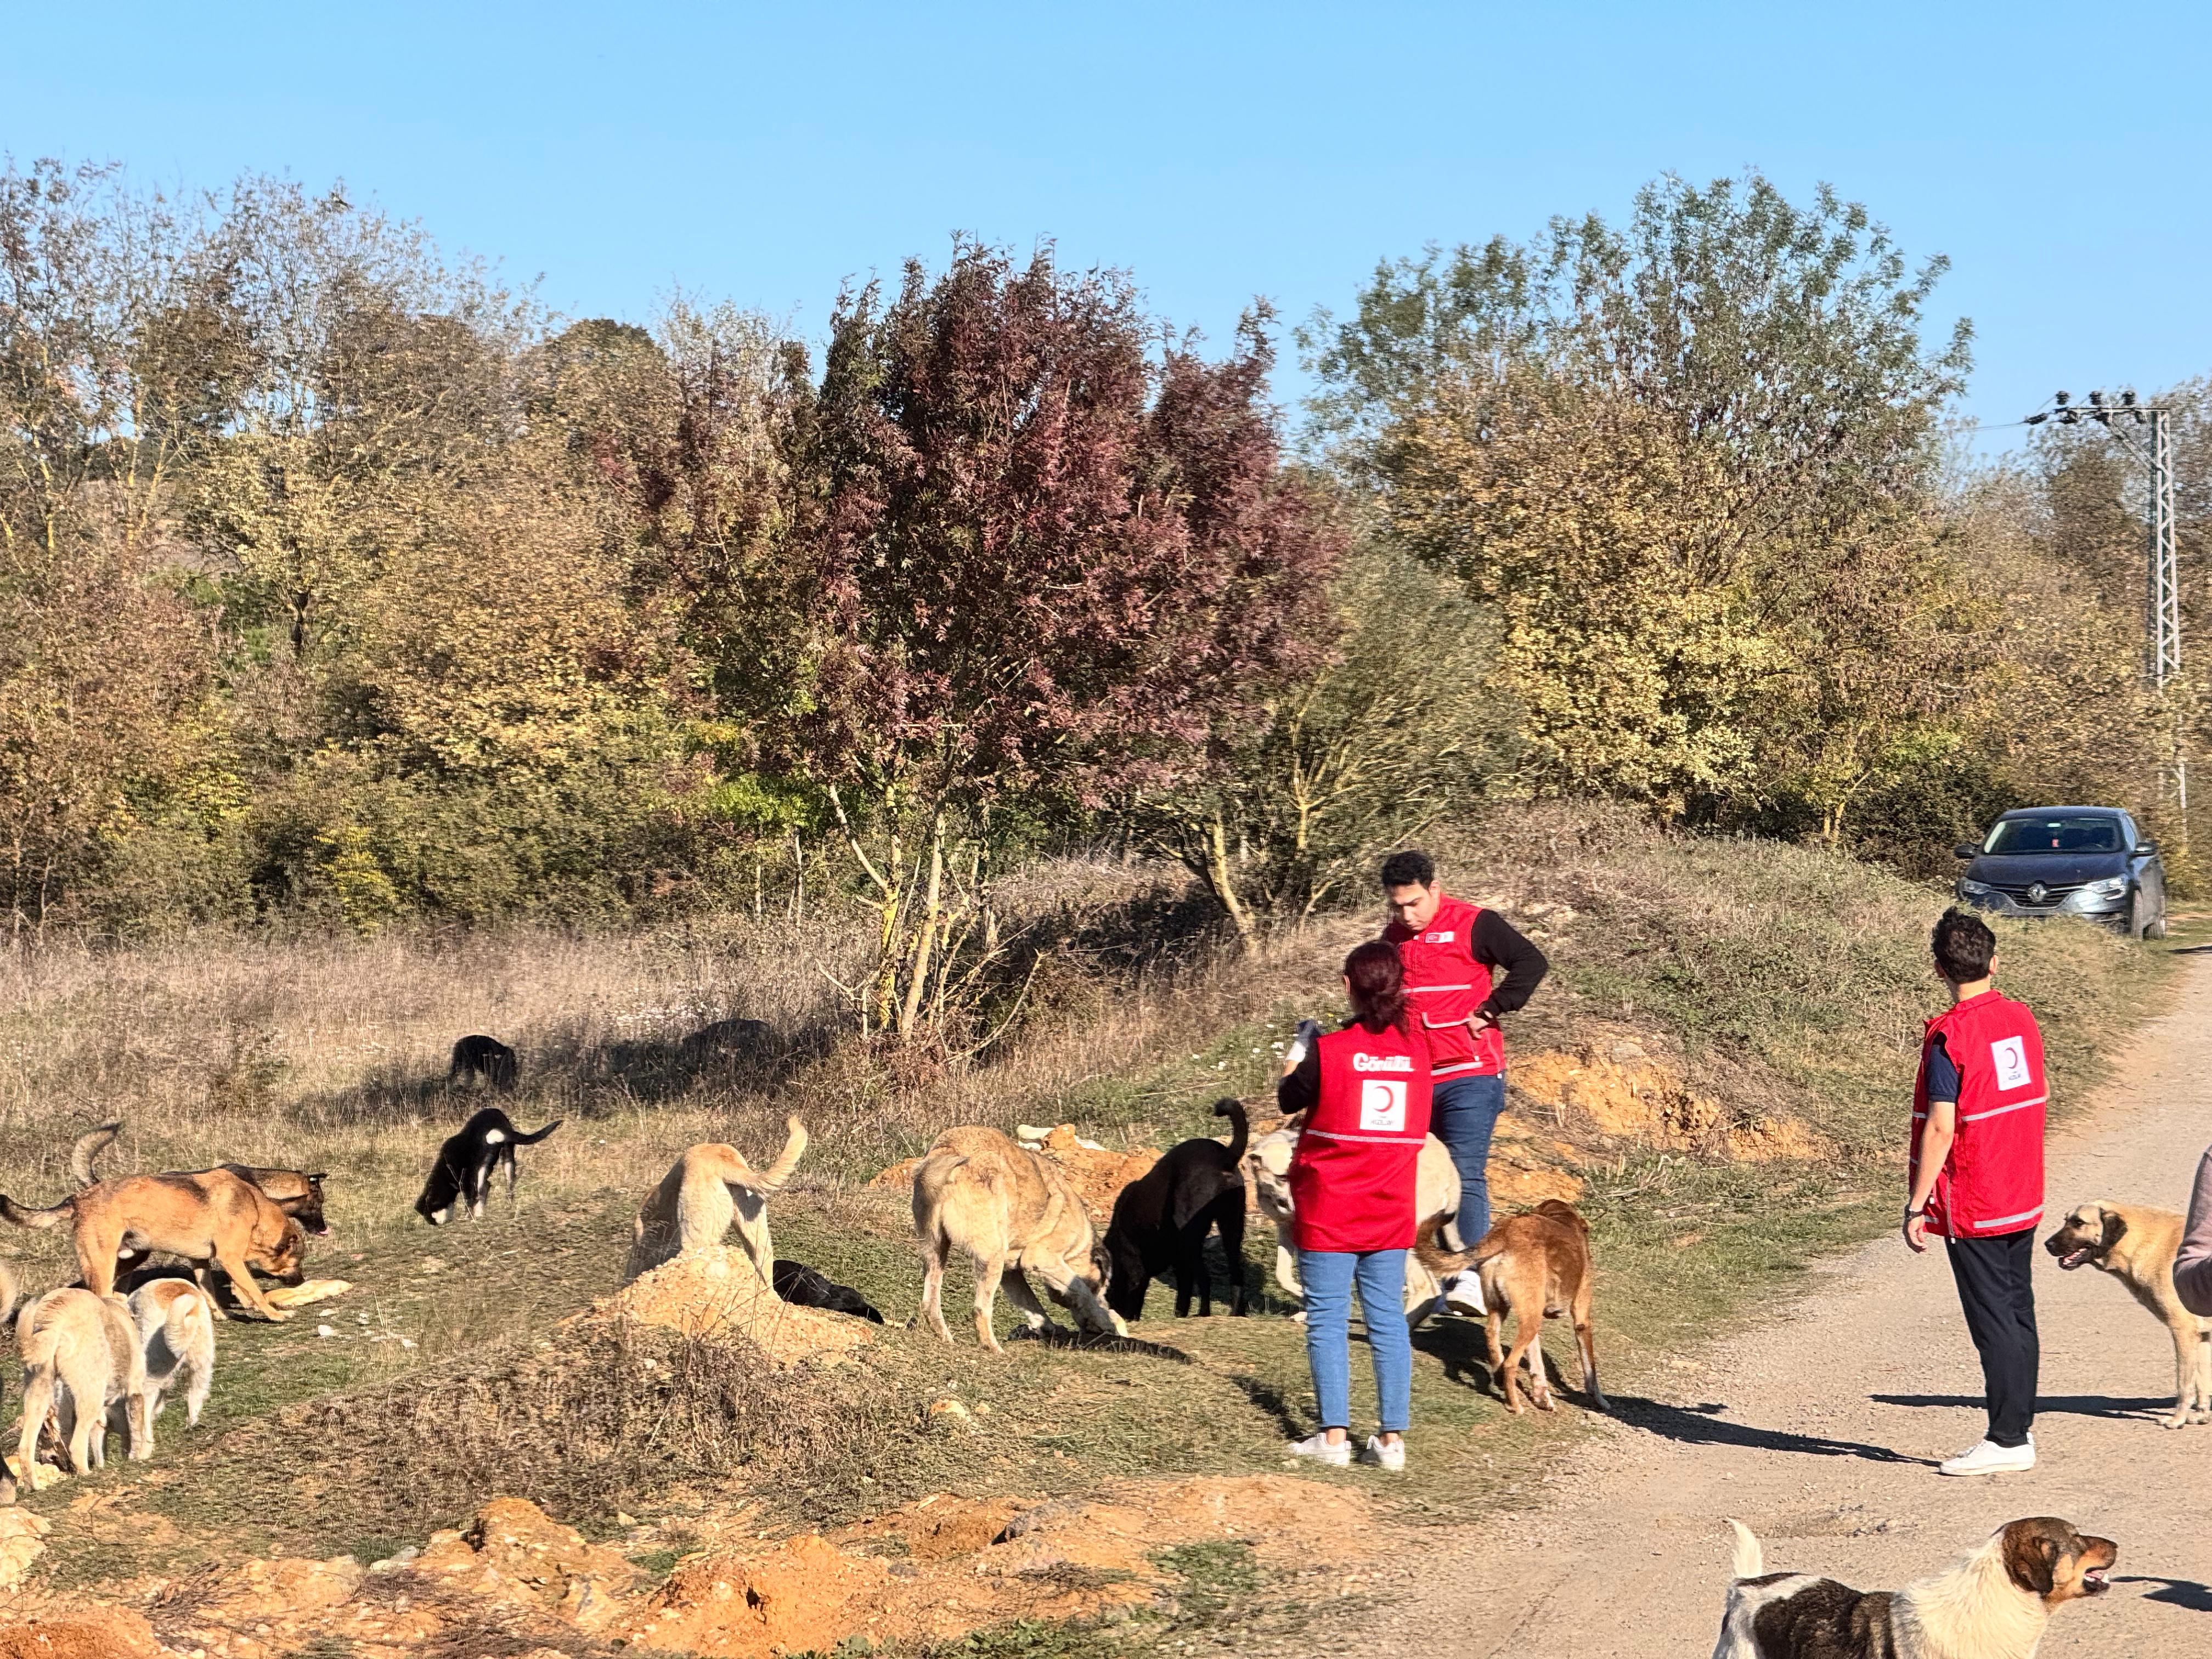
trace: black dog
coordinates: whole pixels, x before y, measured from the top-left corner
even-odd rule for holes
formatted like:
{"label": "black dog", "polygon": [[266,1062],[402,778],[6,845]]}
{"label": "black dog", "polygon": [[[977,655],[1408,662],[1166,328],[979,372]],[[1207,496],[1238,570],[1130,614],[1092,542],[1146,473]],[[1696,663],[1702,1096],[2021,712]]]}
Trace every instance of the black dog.
{"label": "black dog", "polygon": [[517,1073],[517,1060],[514,1050],[490,1036],[470,1035],[459,1040],[453,1045],[447,1082],[450,1084],[464,1077],[480,1076],[497,1090],[510,1091],[514,1087]]}
{"label": "black dog", "polygon": [[490,1181],[503,1162],[508,1176],[510,1203],[514,1201],[518,1171],[514,1148],[542,1141],[562,1124],[559,1119],[531,1134],[520,1133],[501,1109],[486,1108],[474,1115],[459,1133],[446,1140],[415,1208],[433,1226],[443,1224],[450,1217],[457,1201],[465,1201],[471,1220],[483,1216]]}
{"label": "black dog", "polygon": [[1203,1317],[1211,1314],[1211,1283],[1202,1249],[1209,1233],[1218,1228],[1235,1279],[1231,1312],[1239,1316],[1247,1313],[1243,1249],[1245,1190],[1241,1165],[1249,1138],[1248,1117],[1240,1101],[1224,1097],[1212,1111],[1232,1121],[1232,1138],[1226,1146],[1211,1139],[1189,1139],[1167,1152],[1147,1174],[1126,1186],[1117,1196],[1105,1244],[1112,1265],[1105,1299],[1127,1321],[1139,1319],[1152,1278],[1172,1270],[1176,1283],[1176,1316],[1188,1316],[1194,1292]]}
{"label": "black dog", "polygon": [[883,1316],[854,1289],[834,1283],[812,1267],[782,1258],[773,1261],[772,1286],[777,1297],[785,1303],[854,1316],[878,1324],[884,1323]]}

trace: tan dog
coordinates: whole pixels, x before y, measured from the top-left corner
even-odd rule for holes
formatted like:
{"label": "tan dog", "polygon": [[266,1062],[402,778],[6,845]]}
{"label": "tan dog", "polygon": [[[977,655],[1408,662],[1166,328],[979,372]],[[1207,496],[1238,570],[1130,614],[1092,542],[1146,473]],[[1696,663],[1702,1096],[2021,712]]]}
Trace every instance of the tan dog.
{"label": "tan dog", "polygon": [[1101,1299],[1108,1273],[1107,1261],[1086,1210],[1060,1166],[993,1129],[971,1126],[945,1131],[924,1157],[915,1173],[912,1213],[926,1263],[921,1309],[916,1317],[951,1342],[941,1306],[943,1272],[953,1248],[964,1249],[975,1266],[974,1328],[984,1348],[1003,1352],[993,1330],[993,1310],[1001,1280],[1034,1334],[1053,1324],[1026,1280],[1025,1271],[1036,1271],[1053,1297],[1093,1332],[1127,1336],[1127,1325]]}
{"label": "tan dog", "polygon": [[70,1469],[79,1475],[102,1465],[111,1407],[116,1407],[131,1460],[145,1459],[154,1451],[151,1419],[146,1398],[144,1359],[129,1304],[118,1297],[70,1287],[52,1291],[27,1304],[15,1319],[16,1338],[23,1364],[23,1416],[16,1457],[24,1480],[35,1492],[40,1486],[37,1443],[50,1415],[57,1415]]}
{"label": "tan dog", "polygon": [[2033,1659],[2051,1613],[2069,1601],[2102,1595],[2118,1553],[2112,1540],[2086,1534],[2059,1517],[2038,1516],[2010,1521],[1953,1567],[1893,1591],[1861,1592],[1832,1579],[1792,1572],[1766,1573],[1760,1542],[1741,1522],[1730,1521],[1735,1540],[1726,1611],[1712,1659]]}
{"label": "tan dog", "polygon": [[205,1263],[221,1266],[239,1299],[266,1320],[279,1321],[291,1316],[269,1304],[250,1271],[256,1267],[279,1278],[299,1276],[304,1259],[305,1230],[251,1182],[226,1170],[131,1176],[97,1182],[48,1209],[27,1211],[0,1194],[0,1218],[25,1228],[43,1229],[70,1224],[83,1287],[97,1297],[112,1291],[119,1257],[162,1250],[196,1263],[196,1275],[205,1287]]}
{"label": "tan dog", "polygon": [[[1288,1296],[1303,1300],[1303,1289],[1297,1272],[1294,1224],[1295,1207],[1286,1177],[1300,1132],[1297,1124],[1291,1121],[1253,1142],[1245,1159],[1258,1208],[1278,1229],[1275,1279]],[[1424,1143],[1417,1163],[1416,1225],[1433,1221],[1449,1223],[1457,1213],[1461,1194],[1460,1178],[1443,1143],[1431,1134]],[[1407,1263],[1406,1310],[1417,1327],[1435,1306],[1442,1285],[1416,1255]]]}
{"label": "tan dog", "polygon": [[[1518,1368],[1525,1355],[1530,1373],[1528,1392],[1539,1410],[1553,1410],[1553,1397],[1540,1351],[1540,1333],[1544,1318],[1565,1315],[1571,1320],[1581,1354],[1583,1389],[1598,1410],[1610,1409],[1598,1383],[1591,1317],[1592,1266],[1588,1224],[1570,1205],[1550,1200],[1497,1224],[1474,1249],[1453,1254],[1441,1249],[1439,1224],[1425,1223],[1417,1241],[1416,1254],[1438,1277],[1473,1264],[1478,1269],[1486,1308],[1486,1334],[1489,1360],[1511,1412],[1522,1414]],[[1515,1340],[1510,1352],[1500,1353],[1503,1316],[1510,1310],[1516,1316]]]}
{"label": "tan dog", "polygon": [[767,1284],[773,1284],[773,1250],[765,1206],[767,1198],[785,1185],[810,1142],[799,1118],[787,1117],[787,1140],[777,1160],[765,1171],[756,1171],[733,1146],[702,1143],[688,1148],[645,1201],[634,1224],[634,1241],[625,1277],[632,1279],[684,1253],[721,1243],[734,1221],[741,1245]]}
{"label": "tan dog", "polygon": [[133,1291],[127,1300],[139,1335],[144,1363],[144,1384],[149,1424],[157,1421],[170,1394],[181,1388],[185,1397],[188,1426],[197,1426],[211,1386],[215,1358],[215,1306],[210,1295],[185,1279],[172,1278],[154,1280]]}
{"label": "tan dog", "polygon": [[[327,1175],[283,1168],[225,1164],[218,1167],[252,1182],[287,1213],[301,1221],[306,1232],[319,1237],[328,1236],[331,1231],[325,1218],[322,1187]],[[125,1126],[119,1120],[98,1127],[79,1137],[71,1148],[70,1169],[81,1189],[98,1183],[95,1159],[119,1137]],[[204,1175],[208,1170],[186,1172]]]}
{"label": "tan dog", "polygon": [[2172,1412],[2159,1420],[2168,1429],[2212,1421],[2212,1320],[2192,1315],[2180,1304],[2173,1280],[2173,1267],[2185,1225],[2180,1213],[2156,1207],[2093,1202],[2076,1206],[2044,1246],[2068,1272],[2088,1264],[2119,1279],[2140,1304],[2166,1325],[2175,1347],[2176,1399]]}

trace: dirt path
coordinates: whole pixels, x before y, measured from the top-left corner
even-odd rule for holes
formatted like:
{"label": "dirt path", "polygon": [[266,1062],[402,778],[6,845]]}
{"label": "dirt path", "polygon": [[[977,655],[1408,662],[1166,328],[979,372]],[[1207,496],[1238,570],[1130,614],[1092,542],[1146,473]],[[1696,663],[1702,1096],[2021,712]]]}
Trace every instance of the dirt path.
{"label": "dirt path", "polygon": [[[1371,1585],[1383,1606],[1346,1640],[1379,1655],[1644,1659],[1706,1655],[1713,1644],[1727,1573],[1722,1517],[1741,1516],[1765,1540],[1769,1567],[1819,1571],[1867,1588],[1892,1586],[1936,1568],[2010,1517],[2051,1512],[2119,1541],[2122,1555],[2109,1596],[2055,1618],[2041,1650],[2045,1656],[2212,1653],[2212,1427],[2167,1431],[2150,1416],[2171,1402],[2172,1344],[2115,1280],[2087,1269],[2065,1274],[2039,1249],[2036,1287],[2043,1346],[2038,1468],[2024,1475],[1947,1480],[1931,1465],[1979,1436],[1979,1375],[1942,1254],[1914,1257],[1890,1237],[1828,1264],[1805,1299],[1769,1325],[1678,1362],[1678,1381],[1621,1402],[1620,1421],[1554,1477],[1560,1501],[1423,1557],[1417,1578]],[[2191,957],[2178,1007],[2147,1027],[2090,1119],[2051,1144],[2049,1216],[2094,1197],[2179,1206],[2212,1127],[2212,957]]]}

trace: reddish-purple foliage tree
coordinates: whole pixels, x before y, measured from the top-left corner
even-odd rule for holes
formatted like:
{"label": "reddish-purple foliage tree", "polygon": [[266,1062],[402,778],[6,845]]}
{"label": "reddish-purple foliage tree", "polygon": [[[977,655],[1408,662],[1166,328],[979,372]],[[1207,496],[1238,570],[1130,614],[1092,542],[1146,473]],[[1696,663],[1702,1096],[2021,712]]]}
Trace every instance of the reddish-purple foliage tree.
{"label": "reddish-purple foliage tree", "polygon": [[872,286],[840,304],[818,398],[800,424],[800,541],[811,567],[812,708],[792,726],[793,760],[832,787],[840,817],[882,903],[882,969],[863,1006],[907,1036],[928,1024],[989,956],[994,927],[982,891],[994,810],[1014,798],[1094,807],[1188,778],[1206,764],[1212,736],[1259,714],[1268,695],[1317,667],[1330,645],[1327,588],[1342,550],[1337,532],[1306,487],[1282,471],[1277,418],[1265,395],[1273,356],[1262,313],[1248,318],[1227,360],[1210,364],[1188,347],[1165,347],[1121,275],[1061,273],[1045,252],[1019,270],[1000,251],[965,243],[934,280],[915,264],[888,306]]}

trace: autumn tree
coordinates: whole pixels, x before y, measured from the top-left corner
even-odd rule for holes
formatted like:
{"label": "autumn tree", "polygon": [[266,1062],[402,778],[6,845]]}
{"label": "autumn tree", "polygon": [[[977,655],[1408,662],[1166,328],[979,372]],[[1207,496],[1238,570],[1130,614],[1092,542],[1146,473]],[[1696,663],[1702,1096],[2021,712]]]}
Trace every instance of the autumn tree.
{"label": "autumn tree", "polygon": [[894,298],[870,287],[848,295],[836,310],[822,382],[799,418],[797,547],[806,565],[810,665],[805,702],[781,724],[792,763],[823,785],[878,908],[879,969],[860,998],[865,1021],[908,1036],[939,1024],[998,945],[989,880],[1019,811],[1095,809],[1186,778],[1204,763],[1210,733],[1261,714],[1264,698],[1320,665],[1328,642],[1324,594],[1339,546],[1304,488],[1279,471],[1278,432],[1264,392],[1273,356],[1261,315],[1249,319],[1227,358],[1210,363],[1186,343],[1164,343],[1120,275],[1063,273],[1045,251],[1018,268],[1000,251],[963,243],[939,276],[911,264]]}

